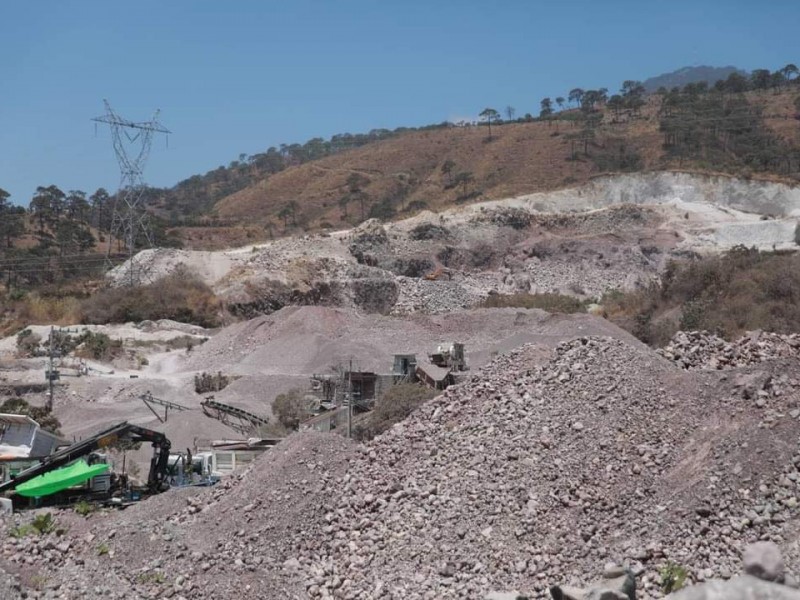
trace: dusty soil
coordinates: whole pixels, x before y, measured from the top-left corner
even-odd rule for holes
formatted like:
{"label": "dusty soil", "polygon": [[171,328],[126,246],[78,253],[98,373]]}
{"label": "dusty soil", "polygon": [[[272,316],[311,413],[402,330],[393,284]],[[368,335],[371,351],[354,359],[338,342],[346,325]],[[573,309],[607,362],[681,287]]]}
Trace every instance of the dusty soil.
{"label": "dusty soil", "polygon": [[[355,369],[385,374],[391,372],[394,353],[416,353],[421,359],[445,342],[458,341],[466,344],[468,365],[477,370],[494,356],[530,342],[551,346],[576,335],[610,335],[633,342],[631,336],[601,318],[589,315],[555,316],[536,310],[494,309],[465,310],[443,315],[416,315],[397,317],[361,313],[346,309],[308,306],[284,308],[273,314],[238,323],[216,332],[166,321],[152,324],[91,327],[123,342],[126,352],[112,364],[89,360],[89,375],[80,376],[68,367],[78,361],[68,356],[61,360],[63,376],[56,387],[54,411],[67,438],[86,436],[114,423],[125,420],[167,433],[175,449],[192,448],[203,440],[238,437],[239,433],[204,415],[199,404],[208,394],[197,394],[194,389],[194,376],[201,373],[223,373],[235,378],[225,389],[214,393],[215,399],[270,418],[273,398],[292,388],[308,389],[310,375],[324,373],[352,360]],[[0,341],[0,351],[5,351],[6,367],[0,371],[0,382],[39,384],[35,392],[20,389],[20,394],[35,406],[45,404],[44,371],[47,357],[12,360],[16,337],[11,336]],[[140,398],[145,393],[183,405],[191,410],[169,413],[166,423],[161,423]],[[191,349],[166,350],[163,343],[188,335],[197,341]],[[144,468],[149,458],[147,447],[134,456]],[[50,328],[40,327],[35,329],[44,339]],[[126,358],[131,352],[137,359]]]}

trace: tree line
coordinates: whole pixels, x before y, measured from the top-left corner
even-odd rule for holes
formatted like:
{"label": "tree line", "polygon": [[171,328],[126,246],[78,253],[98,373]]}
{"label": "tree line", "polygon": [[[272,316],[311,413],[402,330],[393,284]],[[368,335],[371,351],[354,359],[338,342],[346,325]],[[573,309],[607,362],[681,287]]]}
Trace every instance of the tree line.
{"label": "tree line", "polygon": [[[17,286],[54,282],[84,274],[100,275],[106,265],[104,247],[98,252],[97,243],[115,243],[110,251],[122,251],[121,240],[111,240],[114,197],[101,187],[90,195],[80,190],[64,191],[56,185],[37,186],[26,208],[12,203],[8,192],[0,188],[0,279]],[[174,247],[177,243],[167,235],[164,221],[151,215],[155,243]],[[145,247],[147,240],[138,240],[139,246]],[[145,194],[152,193],[151,189],[144,189]]]}
{"label": "tree line", "polygon": [[[748,76],[736,72],[710,86],[707,82],[692,83],[671,89],[659,88],[653,95],[660,104],[658,115],[660,129],[664,135],[664,147],[672,158],[699,160],[712,168],[743,166],[756,170],[778,170],[788,174],[800,170],[798,150],[771,132],[764,124],[760,108],[748,100],[744,93],[800,89],[800,71],[794,63],[790,63],[778,70],[756,69]],[[566,136],[571,145],[570,159],[578,159],[579,149],[585,157],[590,157],[589,147],[596,144],[598,127],[604,120],[603,110],[612,115],[610,124],[641,116],[641,108],[647,104],[646,87],[638,80],[625,80],[616,94],[610,95],[607,88],[591,89],[573,88],[565,96],[546,97],[541,100],[538,120],[568,119],[582,125],[581,129]],[[593,157],[601,170],[634,170],[641,167],[641,161],[622,138],[607,138],[599,147],[606,152],[597,152]],[[509,120],[503,121],[500,111],[491,107],[484,108],[479,115],[481,121],[488,129],[488,138],[492,139],[492,127],[509,122],[525,122],[536,120],[529,114],[514,121],[515,109],[509,106],[504,111]],[[800,95],[795,100],[796,118],[800,118]]]}
{"label": "tree line", "polygon": [[[340,133],[326,140],[320,137],[313,138],[304,143],[282,144],[252,155],[240,154],[237,159],[201,175],[195,175],[168,189],[151,189],[148,195],[148,204],[172,226],[208,224],[205,216],[219,200],[283,170],[407,132],[450,127],[452,123],[445,122],[418,127],[402,127],[394,129],[375,129],[363,134]],[[646,101],[646,93],[641,81],[625,80],[617,93],[610,93],[607,88],[587,89],[576,87],[554,98],[547,97],[540,100],[537,118],[529,112],[518,118],[516,108],[508,105],[504,108],[488,107],[480,113],[480,122],[487,127],[491,138],[494,126],[509,123],[530,122],[539,119],[567,119],[586,122],[582,134],[575,143],[576,147],[589,145],[592,137],[591,130],[598,120],[593,115],[605,107],[618,119],[627,116],[636,117]],[[756,69],[748,78],[736,73],[714,86],[741,89],[768,89],[797,83],[798,71],[792,63],[774,72],[764,69]],[[296,222],[298,214],[296,208],[286,205],[278,217],[286,225]],[[360,205],[357,192],[347,195]]]}
{"label": "tree line", "polygon": [[[642,82],[634,80],[625,80],[618,93],[609,96],[608,88],[588,89],[577,87],[571,89],[565,96],[558,96],[554,99],[548,96],[542,99],[539,106],[539,119],[547,119],[553,117],[557,112],[570,111],[577,109],[584,113],[591,113],[606,107],[616,115],[628,110],[635,116],[646,103],[646,90]],[[704,82],[687,84],[686,88],[698,87],[704,90],[712,89],[722,93],[743,93],[749,91],[783,90],[800,84],[800,71],[795,64],[789,63],[784,67],[775,71],[764,69],[756,69],[748,76],[737,73],[730,74],[728,78],[716,82],[711,86]],[[491,130],[491,126],[511,122],[523,122],[535,120],[530,113],[519,119],[514,119],[517,110],[510,105],[503,110],[507,118],[504,122],[500,110],[490,107],[483,109],[479,115],[481,121]],[[671,90],[661,87],[654,94],[661,96],[681,92],[680,87]]]}
{"label": "tree line", "polygon": [[[342,133],[333,135],[328,141],[320,137],[313,138],[304,143],[282,144],[268,148],[265,152],[250,155],[240,154],[237,160],[201,175],[195,175],[179,183],[171,189],[159,189],[153,191],[151,203],[165,210],[170,225],[186,224],[207,213],[218,200],[247,187],[251,184],[289,168],[409,132],[438,129],[448,127],[448,122],[418,127],[400,127],[393,129],[375,129],[363,134]],[[279,217],[285,221],[291,220],[297,216],[290,210]]]}

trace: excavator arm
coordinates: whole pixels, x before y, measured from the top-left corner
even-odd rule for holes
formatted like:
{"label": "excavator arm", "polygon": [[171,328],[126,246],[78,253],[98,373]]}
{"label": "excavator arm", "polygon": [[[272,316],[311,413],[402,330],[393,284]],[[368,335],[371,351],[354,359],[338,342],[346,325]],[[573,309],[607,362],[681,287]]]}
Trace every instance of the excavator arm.
{"label": "excavator arm", "polygon": [[150,442],[154,449],[147,485],[151,493],[163,491],[166,482],[169,454],[171,443],[163,433],[137,426],[126,422],[122,422],[60,450],[45,458],[38,464],[23,471],[0,485],[0,494],[12,489],[21,484],[43,474],[67,465],[80,458],[100,449],[114,446],[118,441],[143,442]]}

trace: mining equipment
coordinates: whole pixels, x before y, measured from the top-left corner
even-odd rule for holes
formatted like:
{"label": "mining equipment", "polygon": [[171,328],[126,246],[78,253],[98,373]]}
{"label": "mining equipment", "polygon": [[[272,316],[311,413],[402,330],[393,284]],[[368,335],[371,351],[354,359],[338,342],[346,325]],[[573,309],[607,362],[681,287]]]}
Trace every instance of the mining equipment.
{"label": "mining equipment", "polygon": [[[15,508],[26,508],[32,503],[36,506],[69,504],[79,500],[120,504],[165,491],[169,488],[168,472],[171,443],[163,433],[155,431],[125,422],[121,422],[98,433],[61,449],[42,459],[40,463],[12,476],[9,480],[0,484],[0,494],[13,492],[11,498]],[[126,475],[109,474],[101,479],[106,485],[97,485],[95,473],[107,470],[98,467],[106,461],[103,449],[116,447],[119,443],[135,443],[150,442],[154,448],[146,485],[142,487],[131,486]],[[23,493],[23,484],[42,482],[41,495],[29,492]]]}

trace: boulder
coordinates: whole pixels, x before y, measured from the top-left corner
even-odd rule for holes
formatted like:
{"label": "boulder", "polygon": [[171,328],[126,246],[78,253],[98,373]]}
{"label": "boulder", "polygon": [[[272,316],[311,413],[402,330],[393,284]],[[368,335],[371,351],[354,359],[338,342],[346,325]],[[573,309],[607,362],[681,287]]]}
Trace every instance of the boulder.
{"label": "boulder", "polygon": [[746,548],[743,559],[745,573],[766,581],[784,583],[785,571],[783,559],[779,548],[775,543],[765,541],[751,544]]}
{"label": "boulder", "polygon": [[697,585],[681,590],[666,597],[670,600],[800,600],[800,591],[787,586],[762,580],[750,575],[745,575],[727,581],[713,580],[701,585]]}
{"label": "boulder", "polygon": [[585,589],[562,586],[554,586],[549,589],[553,600],[636,600],[635,585],[635,578],[632,572],[628,569],[612,567],[605,567],[604,578],[592,584]]}

